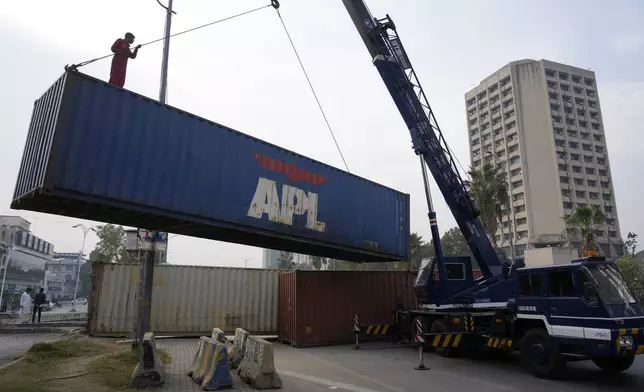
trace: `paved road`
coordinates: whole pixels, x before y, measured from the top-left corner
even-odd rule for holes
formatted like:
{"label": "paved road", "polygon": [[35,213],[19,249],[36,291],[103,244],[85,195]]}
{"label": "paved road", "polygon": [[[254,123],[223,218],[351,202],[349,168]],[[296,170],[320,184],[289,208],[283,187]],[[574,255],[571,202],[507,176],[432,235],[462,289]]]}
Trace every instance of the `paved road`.
{"label": "paved road", "polygon": [[[57,307],[47,312],[46,312],[42,314],[49,313],[64,313],[68,312],[72,309],[72,305],[70,304],[66,304],[61,307]],[[87,312],[87,305],[77,305],[75,309],[79,312]]]}
{"label": "paved road", "polygon": [[517,392],[541,392],[549,389],[557,392],[600,391],[636,391],[640,392],[644,390],[644,358],[640,356],[628,372],[612,377],[601,371],[590,362],[579,362],[571,364],[564,380],[557,381],[543,380],[535,378],[523,370],[516,355],[509,355],[503,359],[493,359],[488,357],[476,360],[467,358],[457,359],[442,358],[432,353],[426,353],[425,362],[432,370],[422,372],[412,369],[418,364],[417,350],[409,347],[398,347],[385,343],[363,345],[363,350],[355,351],[348,346],[325,347],[305,349],[295,349],[284,346],[276,345],[276,362],[280,372],[304,379],[310,378],[356,391],[404,391],[413,392],[427,389],[429,385],[440,389],[457,392],[463,391],[492,392],[506,391]]}
{"label": "paved road", "polygon": [[59,337],[55,334],[11,334],[9,335],[0,335],[0,367],[11,362],[23,354],[35,343],[41,341],[51,341]]}

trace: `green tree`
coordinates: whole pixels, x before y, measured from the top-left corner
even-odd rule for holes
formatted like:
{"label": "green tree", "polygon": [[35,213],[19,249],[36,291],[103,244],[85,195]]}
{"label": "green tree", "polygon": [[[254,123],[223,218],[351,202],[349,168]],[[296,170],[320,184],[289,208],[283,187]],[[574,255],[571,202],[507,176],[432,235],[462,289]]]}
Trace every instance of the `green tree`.
{"label": "green tree", "polygon": [[642,299],[644,296],[644,264],[634,257],[629,255],[620,258],[617,262],[618,267],[628,286],[631,291],[637,298]]}
{"label": "green tree", "polygon": [[409,238],[410,246],[410,254],[411,270],[417,270],[421,263],[422,259],[429,257],[433,257],[435,255],[434,252],[433,245],[424,241],[422,237],[416,233],[411,233]]}
{"label": "green tree", "polygon": [[328,259],[323,257],[315,256],[311,256],[311,263],[314,269],[316,270],[320,270],[323,266],[327,265],[327,263]]}
{"label": "green tree", "polygon": [[95,249],[93,250],[95,260],[102,262],[115,263],[124,262],[128,261],[128,257],[125,244],[125,232],[122,226],[118,226],[110,224],[107,224],[93,229],[99,239]]}
{"label": "green tree", "polygon": [[293,253],[289,252],[285,252],[281,251],[277,259],[278,263],[278,268],[281,269],[290,270],[295,268],[296,264],[294,260],[294,256]]}
{"label": "green tree", "polygon": [[627,239],[624,244],[628,255],[635,256],[637,253],[637,239],[638,235],[636,233],[630,232],[629,232],[627,236]]}
{"label": "green tree", "polygon": [[570,214],[563,217],[565,232],[569,237],[579,238],[580,242],[579,257],[586,257],[589,252],[598,250],[596,239],[597,232],[606,224],[606,216],[600,211],[598,207],[593,206],[593,208],[585,207],[578,207]]}
{"label": "green tree", "polygon": [[471,180],[466,182],[469,193],[480,213],[480,220],[495,248],[498,246],[495,235],[503,216],[503,206],[509,206],[509,194],[506,173],[490,163],[485,163],[480,170],[470,169],[469,174]]}
{"label": "green tree", "polygon": [[458,227],[453,227],[445,232],[441,238],[441,246],[444,256],[471,256],[471,251],[461,231]]}

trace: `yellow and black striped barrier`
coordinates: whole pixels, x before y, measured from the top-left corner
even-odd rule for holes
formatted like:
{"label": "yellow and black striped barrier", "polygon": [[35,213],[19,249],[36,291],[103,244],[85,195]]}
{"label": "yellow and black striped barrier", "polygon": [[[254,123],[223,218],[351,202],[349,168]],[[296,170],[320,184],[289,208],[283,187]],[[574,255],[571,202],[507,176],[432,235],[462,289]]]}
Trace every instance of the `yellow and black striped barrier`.
{"label": "yellow and black striped barrier", "polygon": [[512,339],[504,338],[499,338],[489,337],[486,342],[486,346],[492,348],[506,349],[510,349],[512,346]]}
{"label": "yellow and black striped barrier", "polygon": [[427,345],[437,348],[458,347],[462,340],[463,334],[457,333],[442,333],[438,334],[425,334]]}
{"label": "yellow and black striped barrier", "polygon": [[364,331],[365,335],[372,336],[382,336],[386,335],[390,328],[390,325],[384,324],[373,324],[371,325],[361,326],[362,330],[364,327]]}
{"label": "yellow and black striped barrier", "polygon": [[639,355],[644,354],[644,345],[636,346],[623,347],[618,345],[618,355]]}
{"label": "yellow and black striped barrier", "polygon": [[644,331],[644,329],[638,328],[623,328],[619,329],[619,336],[624,336],[628,335],[637,336],[640,332]]}
{"label": "yellow and black striped barrier", "polygon": [[468,332],[474,332],[474,319],[472,315],[466,315],[465,318],[465,331]]}

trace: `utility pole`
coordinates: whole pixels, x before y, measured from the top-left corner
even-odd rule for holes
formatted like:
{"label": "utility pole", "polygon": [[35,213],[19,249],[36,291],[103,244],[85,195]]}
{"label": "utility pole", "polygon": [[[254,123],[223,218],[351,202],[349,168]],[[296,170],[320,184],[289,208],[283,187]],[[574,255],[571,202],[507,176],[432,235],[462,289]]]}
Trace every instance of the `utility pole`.
{"label": "utility pole", "polygon": [[84,248],[86,239],[88,232],[92,230],[92,227],[87,227],[81,224],[77,224],[71,227],[74,228],[81,228],[83,235],[83,239],[81,249],[78,256],[77,261],[77,271],[76,282],[75,286],[74,299],[72,303],[72,308],[71,312],[76,312],[75,306],[77,298],[78,288],[80,276],[81,262],[84,252]]}
{"label": "utility pole", "polygon": [[[137,311],[137,322],[133,346],[138,345],[143,339],[144,334],[149,331],[151,312],[151,302],[152,296],[154,267],[157,247],[156,243],[158,231],[149,230],[148,232],[152,237],[150,248],[146,251],[144,260],[140,260],[140,268]],[[166,104],[167,94],[167,81],[172,15],[177,13],[172,10],[173,4],[173,0],[168,0],[168,6],[165,6],[158,0],[157,3],[166,10],[166,17],[164,35],[164,43],[160,83],[159,100],[162,104]],[[137,230],[137,237],[141,234],[141,230]]]}

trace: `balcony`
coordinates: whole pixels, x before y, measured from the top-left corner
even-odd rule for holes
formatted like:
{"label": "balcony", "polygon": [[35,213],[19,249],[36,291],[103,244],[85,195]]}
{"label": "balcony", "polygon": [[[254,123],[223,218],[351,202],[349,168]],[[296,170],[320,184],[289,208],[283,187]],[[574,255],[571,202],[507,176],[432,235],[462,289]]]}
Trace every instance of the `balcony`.
{"label": "balcony", "polygon": [[556,152],[563,153],[566,151],[564,146],[555,145],[557,146],[555,146]]}
{"label": "balcony", "polygon": [[498,122],[498,123],[492,125],[492,130],[494,131],[498,131],[502,130],[503,126],[502,128],[502,122]]}
{"label": "balcony", "polygon": [[512,202],[513,207],[525,206],[525,199],[520,199]]}

